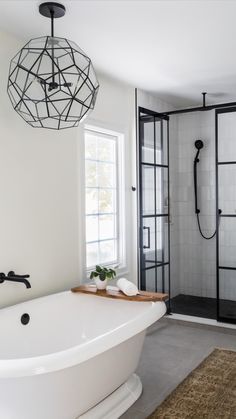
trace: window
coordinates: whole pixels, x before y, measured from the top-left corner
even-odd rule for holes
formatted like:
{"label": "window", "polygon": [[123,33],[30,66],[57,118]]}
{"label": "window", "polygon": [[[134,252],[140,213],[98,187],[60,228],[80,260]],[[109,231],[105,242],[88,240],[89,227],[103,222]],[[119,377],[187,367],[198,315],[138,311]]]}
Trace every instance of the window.
{"label": "window", "polygon": [[86,242],[86,267],[88,271],[97,264],[110,265],[121,264],[124,253],[122,250],[123,238],[122,217],[122,209],[124,201],[121,175],[122,173],[122,136],[116,133],[86,127],[85,130],[85,208],[86,224],[85,228]]}

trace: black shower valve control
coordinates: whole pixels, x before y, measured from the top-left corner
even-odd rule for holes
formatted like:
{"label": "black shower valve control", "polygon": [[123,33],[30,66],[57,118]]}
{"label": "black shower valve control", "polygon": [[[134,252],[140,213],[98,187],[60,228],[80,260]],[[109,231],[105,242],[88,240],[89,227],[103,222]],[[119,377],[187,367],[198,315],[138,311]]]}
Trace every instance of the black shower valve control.
{"label": "black shower valve control", "polygon": [[0,283],[3,283],[6,276],[5,273],[1,272],[0,275]]}

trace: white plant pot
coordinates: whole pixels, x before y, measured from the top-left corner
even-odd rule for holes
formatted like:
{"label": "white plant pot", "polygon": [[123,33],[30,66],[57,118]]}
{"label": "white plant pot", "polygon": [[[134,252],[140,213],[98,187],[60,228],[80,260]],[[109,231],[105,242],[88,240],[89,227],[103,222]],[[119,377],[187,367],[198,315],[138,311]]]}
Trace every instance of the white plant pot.
{"label": "white plant pot", "polygon": [[107,283],[108,282],[106,278],[104,281],[99,280],[101,279],[99,278],[95,278],[95,280],[94,278],[97,289],[102,290],[106,289]]}

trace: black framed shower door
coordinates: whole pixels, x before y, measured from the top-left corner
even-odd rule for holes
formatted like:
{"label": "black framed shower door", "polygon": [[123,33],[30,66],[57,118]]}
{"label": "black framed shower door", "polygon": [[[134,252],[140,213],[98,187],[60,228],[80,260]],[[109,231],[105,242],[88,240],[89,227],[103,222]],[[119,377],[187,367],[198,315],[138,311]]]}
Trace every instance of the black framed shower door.
{"label": "black framed shower door", "polygon": [[236,107],[217,109],[215,113],[216,158],[216,213],[217,223],[216,246],[217,282],[217,320],[223,322],[236,323]]}
{"label": "black framed shower door", "polygon": [[138,110],[139,132],[138,139],[138,144],[139,200],[139,280],[141,289],[149,291],[162,292],[170,294],[170,265],[169,261],[170,253],[169,208],[169,117],[165,115],[158,113],[139,107]]}

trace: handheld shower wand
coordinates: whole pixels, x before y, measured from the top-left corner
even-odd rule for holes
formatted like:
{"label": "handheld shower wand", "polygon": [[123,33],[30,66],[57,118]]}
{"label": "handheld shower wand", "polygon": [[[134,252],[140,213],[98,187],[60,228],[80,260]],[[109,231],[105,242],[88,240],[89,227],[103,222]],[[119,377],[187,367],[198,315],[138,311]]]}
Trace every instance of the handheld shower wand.
{"label": "handheld shower wand", "polygon": [[[198,164],[200,160],[199,157],[200,151],[204,146],[204,144],[202,140],[196,140],[195,142],[195,146],[197,149],[197,151],[196,155],[194,159],[194,185],[195,205],[195,211],[197,218],[197,220],[199,231],[201,235],[204,239],[209,240],[213,238],[216,234],[217,229],[214,232],[211,236],[208,237],[204,235],[202,231],[199,217],[200,211],[199,206],[198,208],[198,203],[197,184],[197,164]],[[221,213],[220,209],[219,212],[220,213]]]}
{"label": "handheld shower wand", "polygon": [[200,213],[200,209],[198,207],[198,203],[197,186],[197,162],[198,164],[200,160],[199,159],[200,150],[203,148],[204,144],[202,140],[196,140],[195,143],[195,147],[197,148],[197,152],[195,157],[194,160],[194,184],[195,202],[195,213],[198,214]]}
{"label": "handheld shower wand", "polygon": [[201,149],[204,147],[204,144],[202,140],[196,140],[195,142],[195,146],[197,149],[198,150],[196,156],[195,155],[195,160],[197,160]]}

